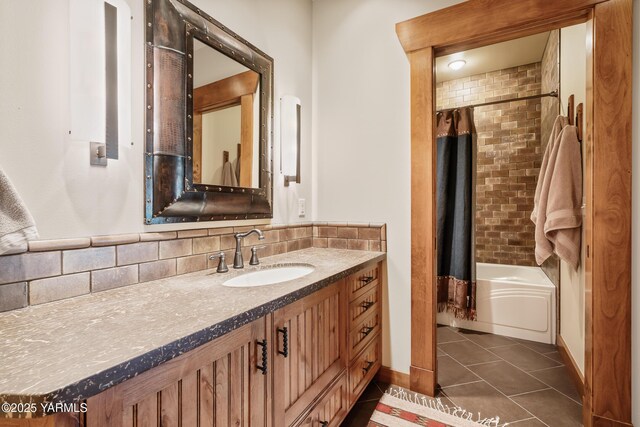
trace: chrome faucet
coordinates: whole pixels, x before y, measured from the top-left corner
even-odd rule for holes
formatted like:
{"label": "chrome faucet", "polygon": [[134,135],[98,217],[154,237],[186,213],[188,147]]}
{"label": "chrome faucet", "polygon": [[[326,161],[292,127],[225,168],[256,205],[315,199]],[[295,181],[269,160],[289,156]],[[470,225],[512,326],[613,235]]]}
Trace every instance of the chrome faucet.
{"label": "chrome faucet", "polygon": [[264,239],[264,234],[259,229],[253,229],[245,233],[235,233],[236,245],[233,268],[238,269],[244,268],[243,256],[241,251],[242,247],[242,239],[248,236],[253,233],[255,233],[258,235],[258,239],[260,240]]}

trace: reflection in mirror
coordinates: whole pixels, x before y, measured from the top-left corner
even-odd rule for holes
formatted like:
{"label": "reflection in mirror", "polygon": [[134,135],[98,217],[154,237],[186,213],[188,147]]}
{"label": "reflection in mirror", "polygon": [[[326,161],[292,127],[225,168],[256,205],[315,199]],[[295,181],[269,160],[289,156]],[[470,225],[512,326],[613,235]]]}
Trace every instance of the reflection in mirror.
{"label": "reflection in mirror", "polygon": [[194,43],[193,88],[193,182],[202,184],[257,188],[260,186],[259,179],[259,87],[260,75],[196,39]]}

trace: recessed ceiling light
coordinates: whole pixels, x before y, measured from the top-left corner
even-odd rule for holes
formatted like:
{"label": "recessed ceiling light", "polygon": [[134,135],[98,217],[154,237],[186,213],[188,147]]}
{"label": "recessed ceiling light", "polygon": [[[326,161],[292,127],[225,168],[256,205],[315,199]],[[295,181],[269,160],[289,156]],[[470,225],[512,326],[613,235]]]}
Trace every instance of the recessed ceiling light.
{"label": "recessed ceiling light", "polygon": [[458,70],[462,68],[466,63],[466,61],[464,60],[454,60],[448,64],[448,67],[452,69],[453,70]]}

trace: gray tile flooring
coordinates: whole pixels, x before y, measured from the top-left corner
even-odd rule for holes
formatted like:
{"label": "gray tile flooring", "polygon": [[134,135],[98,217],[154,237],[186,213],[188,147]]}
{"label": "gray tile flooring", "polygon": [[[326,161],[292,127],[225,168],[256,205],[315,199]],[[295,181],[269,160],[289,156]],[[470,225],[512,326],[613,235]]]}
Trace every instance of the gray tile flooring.
{"label": "gray tile flooring", "polygon": [[[450,405],[460,406],[469,411],[478,412],[487,417],[499,416],[502,423],[507,422],[514,427],[536,427],[540,426],[557,427],[582,426],[581,400],[555,346],[444,326],[438,326],[438,360],[440,392],[438,396]],[[366,426],[377,402],[388,385],[373,381],[343,423],[342,427],[357,427]]]}

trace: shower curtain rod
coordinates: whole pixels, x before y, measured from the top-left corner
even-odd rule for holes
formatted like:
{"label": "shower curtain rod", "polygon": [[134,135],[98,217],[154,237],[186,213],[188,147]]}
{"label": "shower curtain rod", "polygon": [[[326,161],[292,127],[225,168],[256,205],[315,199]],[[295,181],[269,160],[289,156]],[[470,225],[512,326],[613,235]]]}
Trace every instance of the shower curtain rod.
{"label": "shower curtain rod", "polygon": [[492,101],[478,104],[469,105],[461,107],[449,108],[435,111],[438,113],[446,111],[450,111],[462,108],[472,108],[491,105],[509,102],[525,100],[540,98],[545,97],[558,97],[558,91],[557,89],[550,92],[542,94],[508,99]]}

